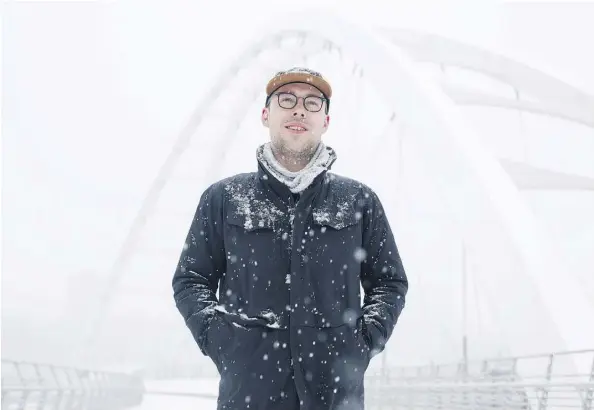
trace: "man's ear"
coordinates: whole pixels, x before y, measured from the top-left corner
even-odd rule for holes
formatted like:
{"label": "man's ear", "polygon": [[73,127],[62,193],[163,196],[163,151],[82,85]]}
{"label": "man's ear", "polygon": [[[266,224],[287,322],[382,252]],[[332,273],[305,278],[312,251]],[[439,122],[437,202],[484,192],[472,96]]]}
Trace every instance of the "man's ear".
{"label": "man's ear", "polygon": [[262,112],[261,117],[262,124],[266,127],[269,127],[268,120],[269,112],[267,108],[263,108]]}
{"label": "man's ear", "polygon": [[322,131],[325,132],[326,132],[328,128],[330,121],[330,116],[328,115],[326,115],[323,125],[324,130]]}

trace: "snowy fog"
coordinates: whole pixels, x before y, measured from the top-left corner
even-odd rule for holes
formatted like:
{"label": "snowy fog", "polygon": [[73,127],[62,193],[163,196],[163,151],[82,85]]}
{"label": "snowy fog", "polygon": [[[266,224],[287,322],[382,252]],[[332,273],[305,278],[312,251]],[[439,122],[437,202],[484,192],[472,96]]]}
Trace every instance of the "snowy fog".
{"label": "snowy fog", "polygon": [[[275,20],[295,11],[292,6],[270,0],[202,2],[179,1],[151,2],[133,0],[112,2],[9,2],[3,3],[2,156],[2,358],[111,370],[139,370],[165,378],[174,369],[189,376],[202,373],[215,378],[216,366],[198,350],[173,301],[171,282],[192,216],[203,190],[215,180],[237,173],[256,170],[256,148],[269,138],[259,119],[265,95],[263,80],[255,84],[247,66],[211,102],[204,99],[218,75]],[[375,79],[366,76],[366,62],[324,51],[304,59],[298,55],[280,58],[271,47],[265,77],[292,65],[311,66],[331,79],[335,93],[330,111],[331,124],[322,141],[336,150],[338,158],[331,171],[371,185],[383,201],[411,285],[406,306],[385,351],[373,359],[370,368],[459,362],[466,337],[469,359],[547,352],[559,348],[593,348],[587,341],[573,338],[576,329],[549,312],[558,309],[565,315],[582,300],[594,306],[594,127],[563,119],[485,105],[460,104],[460,113],[478,150],[510,173],[517,196],[539,227],[533,232],[528,223],[512,235],[504,227],[526,223],[480,215],[472,208],[497,189],[472,196],[477,190],[455,178],[463,165],[438,166],[405,116],[384,99]],[[588,51],[594,34],[594,3],[579,3],[477,0],[369,1],[350,4],[329,0],[300,2],[299,11],[329,9],[375,29],[408,29],[437,35],[508,56],[592,96],[594,91],[594,54]],[[436,89],[453,85],[514,99],[514,89],[474,72],[415,61],[415,73]],[[544,239],[554,246],[556,262],[564,269],[535,279],[524,272],[522,254],[548,261],[533,241]],[[518,163],[574,177],[584,184],[577,188],[521,188],[533,175]],[[164,182],[161,168],[190,123],[198,106],[205,107],[204,116]],[[580,289],[575,298],[551,299],[557,280]],[[504,214],[517,202],[493,197],[493,209]],[[163,187],[153,204],[147,205],[147,196],[162,181]],[[544,185],[558,177],[544,172],[536,176]],[[448,191],[470,192],[468,197],[449,200]],[[417,111],[415,121],[431,123],[434,117]],[[523,341],[513,340],[519,328],[530,329]],[[380,79],[387,89],[397,81],[390,77]],[[566,320],[586,323],[590,318],[577,316]],[[358,249],[352,256],[356,261],[365,259]],[[216,382],[205,390],[216,395]],[[473,154],[462,144],[465,157]],[[443,183],[451,175],[451,187]]]}

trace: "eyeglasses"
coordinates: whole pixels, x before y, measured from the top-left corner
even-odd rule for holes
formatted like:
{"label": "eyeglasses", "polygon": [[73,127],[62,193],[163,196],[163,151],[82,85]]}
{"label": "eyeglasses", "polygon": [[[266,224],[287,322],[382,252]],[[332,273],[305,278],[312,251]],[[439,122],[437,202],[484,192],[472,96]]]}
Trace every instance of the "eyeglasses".
{"label": "eyeglasses", "polygon": [[303,104],[306,110],[312,112],[318,112],[322,109],[324,101],[328,101],[327,99],[320,97],[316,96],[298,97],[291,93],[283,92],[275,93],[278,99],[278,103],[281,108],[287,109],[291,109],[295,107],[300,99],[303,99]]}

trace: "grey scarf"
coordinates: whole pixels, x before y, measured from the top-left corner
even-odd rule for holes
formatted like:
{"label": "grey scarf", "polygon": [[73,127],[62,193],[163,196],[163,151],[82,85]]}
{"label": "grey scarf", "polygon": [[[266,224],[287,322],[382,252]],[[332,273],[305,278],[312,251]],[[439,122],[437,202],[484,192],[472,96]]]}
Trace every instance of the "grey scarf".
{"label": "grey scarf", "polygon": [[277,179],[288,187],[292,193],[299,193],[305,190],[321,172],[329,169],[336,159],[336,154],[334,150],[320,142],[312,158],[305,168],[297,172],[293,172],[288,170],[277,161],[273,154],[270,141],[257,148],[257,157],[260,163]]}

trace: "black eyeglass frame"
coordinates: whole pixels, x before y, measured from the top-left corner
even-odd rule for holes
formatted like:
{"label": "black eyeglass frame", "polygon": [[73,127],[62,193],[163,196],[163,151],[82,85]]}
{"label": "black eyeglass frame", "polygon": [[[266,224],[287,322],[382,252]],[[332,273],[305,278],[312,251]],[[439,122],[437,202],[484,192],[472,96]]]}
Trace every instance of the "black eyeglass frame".
{"label": "black eyeglass frame", "polygon": [[[319,112],[322,108],[320,110],[314,111],[308,109],[305,104],[305,100],[308,98],[317,98],[322,100],[322,107],[325,101],[326,105],[325,113],[328,114],[329,110],[330,100],[324,96],[325,97],[311,96],[303,97],[299,97],[292,93],[288,92],[274,92],[268,95],[266,99],[265,106],[269,106],[270,100],[272,96],[276,95],[278,104],[284,109],[292,109],[298,104],[300,99],[304,99],[304,106],[307,111],[312,112]],[[282,107],[280,104],[280,94],[287,94],[292,96],[296,98],[295,105],[289,108]]]}

